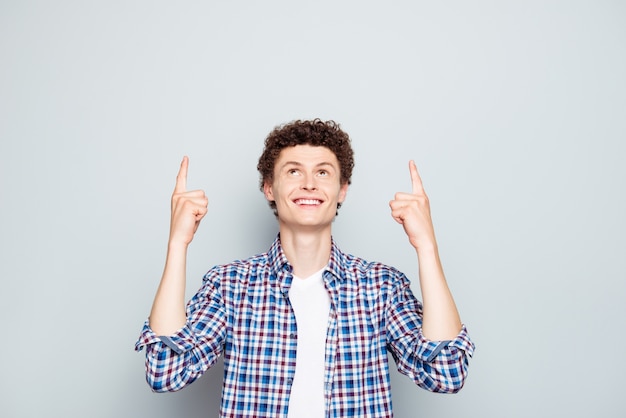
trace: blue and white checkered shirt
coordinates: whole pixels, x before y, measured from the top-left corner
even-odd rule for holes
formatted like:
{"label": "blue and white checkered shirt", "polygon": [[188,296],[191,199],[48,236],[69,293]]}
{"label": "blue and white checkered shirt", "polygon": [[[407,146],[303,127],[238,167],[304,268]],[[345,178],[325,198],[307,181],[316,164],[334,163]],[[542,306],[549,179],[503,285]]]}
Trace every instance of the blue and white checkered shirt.
{"label": "blue and white checkered shirt", "polygon": [[[136,344],[136,351],[146,347],[146,380],[155,392],[176,391],[195,380],[223,354],[225,371],[220,417],[287,417],[291,384],[294,378],[298,333],[295,316],[287,299],[293,273],[277,238],[269,251],[246,260],[214,267],[205,275],[202,287],[187,305],[187,324],[173,336],[159,338],[150,328],[147,321]],[[430,391],[452,393],[462,388],[467,373],[468,359],[475,349],[464,327],[454,340],[441,342],[428,341],[421,333],[422,305],[411,292],[409,280],[399,271],[379,263],[370,263],[340,251],[333,240],[329,263],[322,276],[332,301],[326,340],[325,383],[324,393],[328,417],[392,417],[392,410],[387,350],[391,351],[399,371],[409,377],[418,385]]]}

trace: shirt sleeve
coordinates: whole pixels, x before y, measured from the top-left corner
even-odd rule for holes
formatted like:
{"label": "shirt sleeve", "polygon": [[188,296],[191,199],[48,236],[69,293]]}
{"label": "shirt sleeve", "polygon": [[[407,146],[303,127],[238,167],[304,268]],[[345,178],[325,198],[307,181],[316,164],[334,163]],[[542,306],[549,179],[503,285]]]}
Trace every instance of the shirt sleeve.
{"label": "shirt sleeve", "polygon": [[429,391],[443,393],[456,393],[463,387],[467,375],[468,365],[468,358],[472,356],[475,346],[470,339],[465,324],[455,339],[448,341],[432,341],[425,338],[422,332],[423,309],[421,302],[416,299],[411,290],[409,281],[402,275],[399,282],[395,284],[387,314],[387,335],[388,347],[396,363],[398,370],[409,377],[419,386]]}
{"label": "shirt sleeve", "polygon": [[218,279],[212,276],[210,271],[205,277],[203,286],[189,302],[186,309],[187,321],[185,325],[173,335],[167,336],[157,336],[150,327],[148,319],[145,323],[138,340],[135,345],[135,351],[146,349],[146,380],[154,392],[176,391],[193,382],[217,361],[223,350],[226,332],[226,316]]}

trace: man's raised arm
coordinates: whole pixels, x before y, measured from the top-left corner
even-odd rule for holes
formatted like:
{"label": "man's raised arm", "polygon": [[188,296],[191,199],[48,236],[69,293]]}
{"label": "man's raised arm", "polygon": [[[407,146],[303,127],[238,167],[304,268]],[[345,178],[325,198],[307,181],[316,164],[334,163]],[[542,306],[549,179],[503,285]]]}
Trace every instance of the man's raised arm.
{"label": "man's raised arm", "polygon": [[430,211],[429,201],[423,187],[422,182],[414,162],[410,160],[409,167],[412,184],[412,193],[396,193],[395,198],[390,203],[393,218],[403,226],[411,244],[417,252],[419,267],[419,279],[423,302],[423,318],[422,331],[424,336],[430,340],[436,341],[453,340],[461,330],[462,326],[458,312],[445,278],[437,247]]}
{"label": "man's raised arm", "polygon": [[165,267],[153,304],[149,320],[150,326],[156,335],[165,336],[171,335],[186,324],[185,301],[186,269],[187,250],[202,219],[206,214],[208,209],[208,200],[203,190],[187,191],[187,178],[189,159],[185,156],[182,161],[171,201],[171,213],[170,230]]}

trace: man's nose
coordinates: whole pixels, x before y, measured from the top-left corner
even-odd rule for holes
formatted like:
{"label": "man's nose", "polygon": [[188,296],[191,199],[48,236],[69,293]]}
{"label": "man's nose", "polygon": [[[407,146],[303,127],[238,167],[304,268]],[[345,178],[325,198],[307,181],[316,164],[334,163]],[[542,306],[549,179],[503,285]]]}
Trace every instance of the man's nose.
{"label": "man's nose", "polygon": [[316,190],[317,188],[316,182],[315,180],[315,176],[311,174],[305,174],[303,177],[301,188],[307,190]]}

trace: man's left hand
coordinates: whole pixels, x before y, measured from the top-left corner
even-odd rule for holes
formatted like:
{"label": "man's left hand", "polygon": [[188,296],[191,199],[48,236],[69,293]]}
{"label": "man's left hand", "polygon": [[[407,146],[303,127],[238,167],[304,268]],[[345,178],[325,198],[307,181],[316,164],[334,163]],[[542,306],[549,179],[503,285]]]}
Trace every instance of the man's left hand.
{"label": "man's left hand", "polygon": [[412,186],[412,193],[399,192],[395,194],[394,200],[390,201],[391,215],[398,223],[402,225],[408,237],[411,244],[416,250],[434,248],[436,244],[433,226],[430,211],[430,207],[428,198],[424,190],[415,162],[411,160],[409,164]]}

